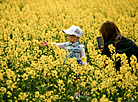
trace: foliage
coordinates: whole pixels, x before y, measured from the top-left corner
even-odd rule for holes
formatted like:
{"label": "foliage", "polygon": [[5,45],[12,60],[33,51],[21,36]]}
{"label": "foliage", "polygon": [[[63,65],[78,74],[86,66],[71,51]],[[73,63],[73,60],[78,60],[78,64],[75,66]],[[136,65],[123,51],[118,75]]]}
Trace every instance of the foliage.
{"label": "foliage", "polygon": [[[138,62],[137,64],[135,56],[131,56],[131,68],[127,62],[127,58],[125,54],[120,55],[116,53],[112,53],[112,59],[111,59],[104,55],[101,55],[101,52],[96,48],[97,44],[96,37],[99,36],[99,29],[102,23],[106,21],[111,21],[115,22],[121,31],[122,35],[131,39],[138,44],[138,0],[11,0],[0,0],[0,100],[4,102],[5,101],[57,101],[79,101],[73,97],[75,92],[81,91],[80,101],[105,102],[113,101],[114,102],[138,101],[137,97],[138,91],[138,79],[137,75],[138,71]],[[51,42],[58,43],[67,42],[66,34],[62,33],[62,29],[66,29],[72,25],[77,25],[81,27],[84,33],[81,39],[81,43],[85,45],[85,49],[87,57],[88,64],[84,66],[78,65],[74,58],[70,59],[69,61],[65,61],[64,59],[66,52],[64,49],[60,49],[54,46],[44,47],[40,47],[40,42],[44,40]],[[115,64],[118,59],[118,57],[122,59],[120,71],[115,71]],[[76,75],[79,75],[80,72],[80,79],[76,80]],[[114,51],[112,44],[109,50]],[[81,84],[78,84],[80,80]]]}

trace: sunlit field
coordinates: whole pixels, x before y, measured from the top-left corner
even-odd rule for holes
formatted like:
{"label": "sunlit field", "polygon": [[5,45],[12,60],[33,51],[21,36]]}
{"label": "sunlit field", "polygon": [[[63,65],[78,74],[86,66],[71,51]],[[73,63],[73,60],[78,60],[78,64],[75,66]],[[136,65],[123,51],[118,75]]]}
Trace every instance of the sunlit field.
{"label": "sunlit field", "polygon": [[[138,46],[138,0],[0,0],[0,101],[3,102],[46,102],[54,102],[52,101],[61,102],[85,102],[83,101],[90,102],[138,102],[138,63],[136,63],[137,60],[135,56],[131,56],[131,68],[127,62],[127,58],[125,54],[120,55],[116,53],[112,53],[112,60],[105,55],[101,55],[101,52],[97,48],[97,42],[96,37],[100,35],[99,33],[99,29],[103,22],[108,21],[114,21],[120,30],[122,35],[134,41]],[[85,49],[88,65],[78,65],[75,58],[73,58],[68,61],[64,60],[66,54],[65,50],[54,46],[42,47],[40,46],[40,42],[44,40],[48,42],[59,43],[68,42],[67,37],[63,32],[62,34],[62,29],[68,29],[72,25],[76,25],[81,27],[84,32],[80,40],[81,43],[85,45]],[[114,66],[119,55],[122,59],[120,71],[116,71]],[[78,91],[82,92],[80,98],[76,99],[74,96]],[[75,75],[78,75],[80,72],[80,79],[75,80]],[[114,48],[111,44],[110,47],[111,52],[115,52]],[[83,62],[86,58],[82,58]],[[81,84],[77,83],[81,80]]]}

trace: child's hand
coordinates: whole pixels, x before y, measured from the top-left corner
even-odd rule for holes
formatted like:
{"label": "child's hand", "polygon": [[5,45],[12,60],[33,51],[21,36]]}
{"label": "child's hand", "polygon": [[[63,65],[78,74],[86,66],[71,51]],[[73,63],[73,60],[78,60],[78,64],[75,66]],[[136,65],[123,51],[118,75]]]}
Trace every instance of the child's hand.
{"label": "child's hand", "polygon": [[[101,46],[102,49],[99,50],[103,51],[103,47],[105,46]],[[97,45],[98,50],[99,48],[99,46]]]}
{"label": "child's hand", "polygon": [[39,45],[44,46],[48,46],[47,42],[45,41],[39,43],[41,44]]}

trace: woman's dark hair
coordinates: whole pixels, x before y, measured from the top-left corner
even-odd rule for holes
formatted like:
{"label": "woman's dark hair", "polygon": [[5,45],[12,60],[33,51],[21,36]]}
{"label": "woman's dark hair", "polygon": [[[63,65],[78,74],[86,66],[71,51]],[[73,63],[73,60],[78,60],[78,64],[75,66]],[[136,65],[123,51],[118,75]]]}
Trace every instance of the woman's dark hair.
{"label": "woman's dark hair", "polygon": [[121,40],[122,36],[118,28],[114,22],[110,21],[105,21],[107,22],[104,22],[99,30],[99,31],[102,35],[104,42],[104,44],[114,39],[115,41],[115,47],[117,43]]}

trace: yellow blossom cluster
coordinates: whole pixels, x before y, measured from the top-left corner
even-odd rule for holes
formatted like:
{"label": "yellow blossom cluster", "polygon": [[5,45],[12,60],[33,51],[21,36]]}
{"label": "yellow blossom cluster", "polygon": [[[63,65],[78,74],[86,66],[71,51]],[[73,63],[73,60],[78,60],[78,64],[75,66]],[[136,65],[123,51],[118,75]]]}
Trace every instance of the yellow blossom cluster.
{"label": "yellow blossom cluster", "polygon": [[[120,30],[122,35],[131,39],[138,45],[138,0],[0,0],[0,99],[2,102],[7,101],[13,101],[17,102],[20,101],[35,102],[42,101],[46,102],[61,101],[69,102],[71,101],[76,102],[79,100],[74,96],[76,92],[81,92],[80,101],[97,102],[123,102],[127,101],[129,102],[133,101],[138,102],[138,67],[137,58],[132,55],[130,64],[128,64],[127,56],[124,54],[120,54],[116,53],[113,45],[108,45],[111,53],[111,59],[105,55],[101,55],[101,51],[97,49],[97,42],[96,37],[100,35],[99,33],[99,29],[103,22],[108,21],[112,21],[116,23]],[[67,37],[63,32],[62,34],[62,29],[67,29],[72,25],[76,25],[81,27],[84,33],[80,39],[80,42],[85,46],[86,58],[82,57],[81,59],[84,63],[87,59],[87,65],[78,65],[75,57],[65,61],[65,56],[68,55],[68,51],[59,48],[53,44],[53,45],[45,47],[40,46],[40,42],[44,40],[50,43],[59,43],[68,42]],[[121,58],[121,66],[119,71],[116,71],[115,64]]]}

